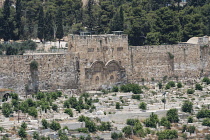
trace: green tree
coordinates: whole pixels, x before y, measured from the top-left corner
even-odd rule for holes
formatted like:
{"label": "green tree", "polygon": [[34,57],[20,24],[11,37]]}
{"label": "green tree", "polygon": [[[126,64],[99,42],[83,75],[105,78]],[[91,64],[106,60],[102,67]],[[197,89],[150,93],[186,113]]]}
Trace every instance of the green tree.
{"label": "green tree", "polygon": [[45,27],[44,33],[44,37],[45,41],[52,41],[54,38],[54,31],[53,18],[51,12],[48,10],[46,13],[45,19],[43,20],[45,20],[44,24],[45,22],[44,29]]}
{"label": "green tree", "polygon": [[50,129],[51,129],[55,131],[59,130],[61,127],[59,123],[55,121],[52,121],[50,125]]}
{"label": "green tree", "polygon": [[56,34],[56,38],[60,39],[59,40],[59,48],[60,46],[60,41],[63,37],[64,36],[63,27],[63,19],[61,7],[59,7],[58,12],[56,16],[56,25],[57,29]]}
{"label": "green tree", "polygon": [[188,121],[186,122],[190,123],[193,123],[193,117],[191,115],[189,118],[188,116]]}
{"label": "green tree", "polygon": [[57,104],[53,104],[52,107],[52,108],[55,112],[56,110],[57,112],[58,106]]}
{"label": "green tree", "polygon": [[2,112],[5,117],[9,117],[9,116],[13,111],[12,110],[12,106],[8,103],[3,103],[2,108]]}
{"label": "green tree", "polygon": [[25,130],[22,126],[18,132],[18,135],[22,138],[26,138],[27,136],[26,130]]}
{"label": "green tree", "polygon": [[22,128],[26,129],[27,127],[27,125],[24,121],[21,125]]}
{"label": "green tree", "polygon": [[192,94],[196,91],[192,89],[188,89],[187,92],[187,94]]}
{"label": "green tree", "polygon": [[34,107],[30,107],[28,110],[28,114],[36,118],[37,118],[38,114],[37,109]]}
{"label": "green tree", "polygon": [[70,117],[73,117],[73,114],[72,109],[68,108],[66,109],[65,109],[64,113],[68,114]]}
{"label": "green tree", "polygon": [[38,29],[37,33],[39,33],[37,35],[41,42],[43,43],[45,29],[44,26],[45,26],[44,19],[44,13],[43,8],[41,5],[39,8],[38,24]]}
{"label": "green tree", "polygon": [[33,135],[33,139],[39,140],[40,138],[39,133],[38,132],[34,132]]}
{"label": "green tree", "polygon": [[177,88],[182,88],[182,83],[180,82],[177,83]]}
{"label": "green tree", "polygon": [[123,31],[124,27],[123,23],[124,25],[124,15],[122,7],[120,7],[119,10],[117,10],[113,18],[111,25],[111,30],[114,31]]}
{"label": "green tree", "polygon": [[146,110],[147,108],[147,104],[145,102],[141,102],[139,105],[139,108],[143,110]]}
{"label": "green tree", "polygon": [[126,137],[127,135],[127,137],[131,135],[132,133],[132,127],[130,126],[125,126],[122,130],[124,133]]}
{"label": "green tree", "polygon": [[46,119],[42,119],[42,121],[41,122],[44,129],[47,129],[49,125]]}
{"label": "green tree", "polygon": [[186,102],[185,100],[182,106],[182,110],[183,112],[187,112],[192,113],[193,109],[193,103],[188,100]]}
{"label": "green tree", "polygon": [[167,120],[172,123],[178,123],[179,122],[178,111],[177,109],[171,109],[168,111],[167,112],[166,116],[167,114]]}
{"label": "green tree", "polygon": [[166,117],[162,117],[160,123],[160,125],[166,127],[168,129],[172,128],[171,127],[171,124],[170,123],[167,119]]}
{"label": "green tree", "polygon": [[148,127],[156,128],[157,123],[159,123],[159,120],[157,115],[152,112],[150,116],[150,118],[147,118],[144,123],[145,123],[145,126]]}
{"label": "green tree", "polygon": [[203,87],[199,84],[197,83],[195,86],[196,91],[197,90],[201,90],[202,92]]}
{"label": "green tree", "polygon": [[22,3],[21,5],[22,1],[20,0],[16,0],[16,27],[18,31],[17,36],[16,40],[17,39],[20,39],[20,35],[22,34],[22,28],[21,25],[22,27],[21,21],[21,17]]}
{"label": "green tree", "polygon": [[120,109],[120,103],[118,102],[116,102],[116,109]]}

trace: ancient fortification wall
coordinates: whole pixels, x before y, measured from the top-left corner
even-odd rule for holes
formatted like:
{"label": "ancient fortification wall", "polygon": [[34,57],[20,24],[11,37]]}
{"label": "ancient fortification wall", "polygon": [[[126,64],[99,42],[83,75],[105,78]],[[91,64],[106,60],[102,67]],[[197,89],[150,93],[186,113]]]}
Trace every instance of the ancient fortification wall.
{"label": "ancient fortification wall", "polygon": [[[208,70],[209,72],[208,65],[208,60],[205,58],[209,56],[209,54],[202,53],[202,50],[205,50],[209,48],[203,48],[199,46],[201,45],[192,45],[180,44],[178,45],[171,45],[149,46],[143,46],[131,47],[129,48],[130,52],[130,62],[131,64],[129,69],[128,70],[131,75],[129,78],[130,81],[141,81],[143,77],[145,80],[149,81],[152,79],[157,80],[161,80],[164,76],[184,79],[187,78],[199,78],[202,74],[203,71],[205,75]],[[206,63],[203,66],[202,63]],[[204,59],[201,58],[204,57]]]}
{"label": "ancient fortification wall", "polygon": [[[20,93],[25,93],[25,89],[29,92],[33,90],[37,85],[40,90],[61,89],[64,89],[77,88],[78,83],[77,71],[76,73],[75,66],[74,55],[72,54],[43,54],[41,55],[35,55],[13,56],[4,56],[0,57],[0,88],[10,88],[15,90],[15,92]],[[30,63],[35,59],[38,63],[38,71],[37,76],[34,80],[32,74],[30,70]],[[33,81],[36,80],[38,81]]]}
{"label": "ancient fortification wall", "polygon": [[[210,73],[210,46],[201,44],[197,45],[184,44],[172,45],[148,46],[128,46],[128,36],[119,34],[117,35],[69,35],[69,48],[67,53],[63,54],[46,54],[34,55],[12,56],[0,56],[0,88],[12,88],[18,93],[32,92],[37,89],[42,90],[65,89],[74,89],[76,88],[84,90],[90,90],[102,88],[108,88],[114,84],[120,84],[130,82],[140,83],[143,79],[150,82],[153,78],[155,81],[162,80],[165,76],[177,79],[199,78],[202,76],[208,76]],[[30,71],[30,64],[34,59],[39,63],[38,71]]]}

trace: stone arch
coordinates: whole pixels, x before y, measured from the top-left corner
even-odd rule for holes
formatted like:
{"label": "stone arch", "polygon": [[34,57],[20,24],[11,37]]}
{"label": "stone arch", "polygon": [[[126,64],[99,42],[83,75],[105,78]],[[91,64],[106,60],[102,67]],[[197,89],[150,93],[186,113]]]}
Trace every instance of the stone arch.
{"label": "stone arch", "polygon": [[103,69],[105,66],[103,62],[101,61],[96,61],[92,63],[90,67],[91,71],[94,73],[100,72],[104,70]]}
{"label": "stone arch", "polygon": [[116,82],[120,81],[121,77],[120,79],[120,75],[122,67],[119,65],[118,61],[114,60],[111,60],[107,62],[105,66],[106,70],[107,80],[110,84],[112,83],[116,83]]}

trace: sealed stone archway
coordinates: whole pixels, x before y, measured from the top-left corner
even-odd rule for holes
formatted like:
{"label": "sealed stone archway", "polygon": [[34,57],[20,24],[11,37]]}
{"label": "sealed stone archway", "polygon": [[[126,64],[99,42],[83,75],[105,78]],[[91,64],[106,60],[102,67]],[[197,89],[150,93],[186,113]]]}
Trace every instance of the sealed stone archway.
{"label": "sealed stone archway", "polygon": [[101,61],[95,61],[89,68],[85,68],[85,87],[87,87],[86,91],[87,90],[95,90],[99,89],[103,87],[108,87],[112,85],[117,84],[117,83],[125,81],[125,69],[121,66],[120,65],[117,61],[113,60],[110,61],[109,61],[105,64]]}

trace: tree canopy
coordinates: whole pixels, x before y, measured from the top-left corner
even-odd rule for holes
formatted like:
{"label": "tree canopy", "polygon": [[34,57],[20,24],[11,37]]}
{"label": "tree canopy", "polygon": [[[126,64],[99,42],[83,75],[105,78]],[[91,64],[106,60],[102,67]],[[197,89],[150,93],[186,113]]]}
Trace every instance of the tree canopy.
{"label": "tree canopy", "polygon": [[40,40],[45,39],[51,41],[55,37],[60,40],[66,35],[70,33],[78,33],[81,31],[90,31],[97,34],[104,33],[111,33],[115,30],[121,30],[129,36],[129,41],[130,45],[140,45],[169,44],[173,44],[181,41],[185,41],[194,36],[210,35],[210,0],[196,0],[198,1],[188,0],[186,5],[180,7],[180,0],[141,0],[143,1],[133,0],[89,0],[87,4],[83,7],[82,0],[67,0],[63,1],[51,0],[46,1],[38,0],[17,0],[15,6],[11,4],[10,0],[5,0],[3,7],[0,10],[0,20],[2,21],[0,24],[0,37],[5,41],[21,39],[40,38]]}

